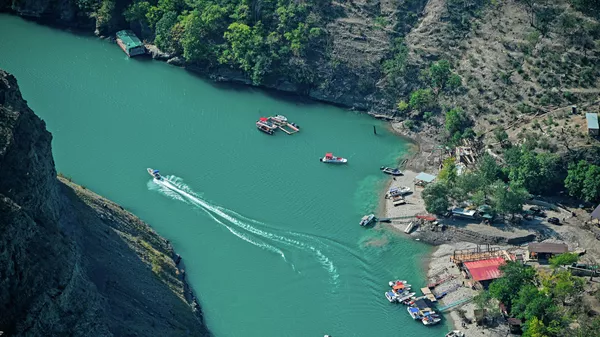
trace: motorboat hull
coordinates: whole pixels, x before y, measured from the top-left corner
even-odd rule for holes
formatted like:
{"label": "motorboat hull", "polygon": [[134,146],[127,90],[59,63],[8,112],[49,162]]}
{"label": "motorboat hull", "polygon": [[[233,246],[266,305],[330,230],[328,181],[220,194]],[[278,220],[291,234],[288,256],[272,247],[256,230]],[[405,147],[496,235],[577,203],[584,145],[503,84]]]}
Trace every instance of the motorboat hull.
{"label": "motorboat hull", "polygon": [[158,170],[155,170],[151,168],[147,168],[147,172],[156,180],[162,180],[163,178],[158,172]]}
{"label": "motorboat hull", "polygon": [[320,161],[324,163],[339,164],[344,164],[348,162],[347,159],[343,158],[332,158],[323,157],[319,159],[321,160]]}

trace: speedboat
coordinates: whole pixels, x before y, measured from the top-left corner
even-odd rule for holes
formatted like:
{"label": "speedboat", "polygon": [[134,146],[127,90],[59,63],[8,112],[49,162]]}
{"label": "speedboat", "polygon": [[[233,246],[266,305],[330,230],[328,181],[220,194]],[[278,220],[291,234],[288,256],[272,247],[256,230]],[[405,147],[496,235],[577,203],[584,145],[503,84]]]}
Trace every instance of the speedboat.
{"label": "speedboat", "polygon": [[387,291],[389,292],[385,292],[385,296],[388,300],[391,303],[398,302],[398,296],[395,292],[391,291]]}
{"label": "speedboat", "polygon": [[408,307],[407,310],[409,314],[414,320],[418,320],[423,318],[423,316],[418,308],[414,307]]}
{"label": "speedboat", "polygon": [[153,176],[153,178],[157,180],[161,180],[163,179],[159,172],[159,170],[155,170],[151,168],[147,168],[148,173],[152,176]]}
{"label": "speedboat", "polygon": [[439,316],[428,313],[425,313],[423,318],[422,319],[422,323],[427,326],[428,325],[434,325],[440,322],[441,320],[441,318]]}
{"label": "speedboat", "polygon": [[320,161],[325,163],[342,164],[347,163],[347,159],[340,157],[333,156],[333,154],[331,153],[326,153],[324,157],[318,159],[320,160]]}
{"label": "speedboat", "polygon": [[374,214],[371,214],[363,216],[359,224],[364,227],[369,225],[375,221],[376,221],[376,218]]}
{"label": "speedboat", "polygon": [[403,175],[401,171],[397,168],[383,167],[383,166],[379,169],[384,173],[389,174],[395,176],[399,176]]}
{"label": "speedboat", "polygon": [[445,337],[465,337],[465,335],[462,331],[458,330],[453,330],[446,334]]}

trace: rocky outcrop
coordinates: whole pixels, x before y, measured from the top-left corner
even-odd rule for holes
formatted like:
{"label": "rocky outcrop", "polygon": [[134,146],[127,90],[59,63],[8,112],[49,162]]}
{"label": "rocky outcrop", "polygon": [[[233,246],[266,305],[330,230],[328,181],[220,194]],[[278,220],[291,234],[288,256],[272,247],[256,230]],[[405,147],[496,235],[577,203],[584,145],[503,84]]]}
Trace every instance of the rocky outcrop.
{"label": "rocky outcrop", "polygon": [[0,331],[11,336],[184,336],[210,336],[198,306],[183,279],[183,273],[172,259],[175,255],[169,243],[158,235],[146,224],[117,205],[64,179],[57,180],[51,150],[51,135],[45,128],[45,123],[30,110],[22,97],[14,77],[0,69],[0,170],[3,174],[0,184],[0,313]]}

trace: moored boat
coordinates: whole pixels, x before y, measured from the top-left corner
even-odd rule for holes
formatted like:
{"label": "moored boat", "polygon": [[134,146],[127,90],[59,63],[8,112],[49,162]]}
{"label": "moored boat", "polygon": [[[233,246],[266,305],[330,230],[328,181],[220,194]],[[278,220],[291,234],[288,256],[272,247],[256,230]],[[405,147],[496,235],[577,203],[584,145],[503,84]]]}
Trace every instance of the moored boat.
{"label": "moored boat", "polygon": [[288,121],[286,117],[282,115],[277,115],[275,116],[269,117],[275,122],[283,124],[286,124]]}
{"label": "moored boat", "polygon": [[331,153],[326,153],[324,157],[318,159],[322,162],[327,163],[342,164],[347,163],[347,159],[341,157],[337,157],[335,156]]}
{"label": "moored boat", "polygon": [[376,218],[374,214],[371,214],[363,216],[359,224],[364,227],[365,226],[367,226],[376,221]]}
{"label": "moored boat", "polygon": [[406,280],[394,280],[396,281],[392,281],[388,282],[388,283],[390,287],[394,287],[396,285],[401,285],[399,284],[406,286],[410,286],[410,284],[408,284]]}
{"label": "moored boat", "polygon": [[423,315],[422,317],[420,310],[418,308],[414,307],[408,307],[407,310],[410,316],[415,320],[417,320],[422,319]]}
{"label": "moored boat", "polygon": [[268,120],[270,119],[264,117],[260,117],[258,121],[256,122],[257,128],[260,124],[260,126],[264,126],[266,128],[273,130],[273,131],[279,127]]}
{"label": "moored boat", "polygon": [[159,170],[151,169],[153,168],[147,168],[147,172],[155,179],[157,180],[161,180],[163,179],[159,172]]}
{"label": "moored boat", "polygon": [[380,169],[383,173],[388,174],[395,176],[400,176],[404,174],[397,168],[383,167],[383,165]]}
{"label": "moored boat", "polygon": [[453,330],[446,334],[445,337],[465,337],[465,335],[462,331],[458,330]]}
{"label": "moored boat", "polygon": [[405,186],[400,186],[402,187],[395,188],[391,188],[388,193],[389,197],[403,196],[404,195],[408,194],[411,190],[409,187]]}
{"label": "moored boat", "polygon": [[441,320],[441,318],[437,315],[427,312],[424,315],[423,319],[422,317],[422,323],[427,326],[430,325],[434,325],[440,322]]}
{"label": "moored boat", "polygon": [[272,135],[274,134],[274,130],[264,125],[257,123],[256,125],[258,130],[259,130],[270,135]]}
{"label": "moored boat", "polygon": [[385,296],[388,300],[391,303],[398,302],[398,296],[395,292],[391,291],[387,291],[389,292],[385,292]]}

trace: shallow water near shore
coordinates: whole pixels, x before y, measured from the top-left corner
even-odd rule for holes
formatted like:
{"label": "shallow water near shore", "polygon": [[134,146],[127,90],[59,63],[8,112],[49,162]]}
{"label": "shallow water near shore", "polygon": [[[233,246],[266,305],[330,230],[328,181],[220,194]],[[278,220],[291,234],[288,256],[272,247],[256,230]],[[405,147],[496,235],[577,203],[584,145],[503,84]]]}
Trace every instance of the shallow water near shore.
{"label": "shallow water near shore", "polygon": [[[426,283],[422,264],[429,247],[383,230],[362,228],[357,224],[362,215],[378,209],[379,196],[388,178],[379,171],[380,165],[393,165],[409,147],[405,141],[390,133],[386,125],[367,116],[322,104],[279,99],[258,89],[217,87],[179,68],[148,60],[128,58],[114,43],[45,27],[0,13],[0,67],[14,74],[30,107],[45,121],[53,136],[53,149],[57,170],[82,185],[118,203],[140,217],[171,242],[185,262],[188,279],[200,299],[209,329],[217,336],[362,336],[445,336],[446,326],[425,327],[409,318],[404,306],[390,305],[384,297],[389,279],[406,278],[418,289]],[[301,126],[300,133],[289,136],[280,131],[271,137],[257,131],[253,124],[259,116],[282,114]],[[322,164],[317,159],[329,150],[350,160],[347,166],[335,166]],[[147,167],[160,169],[166,179],[157,185],[145,171]]]}

